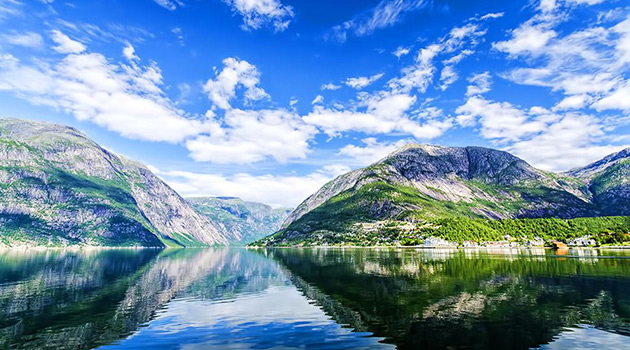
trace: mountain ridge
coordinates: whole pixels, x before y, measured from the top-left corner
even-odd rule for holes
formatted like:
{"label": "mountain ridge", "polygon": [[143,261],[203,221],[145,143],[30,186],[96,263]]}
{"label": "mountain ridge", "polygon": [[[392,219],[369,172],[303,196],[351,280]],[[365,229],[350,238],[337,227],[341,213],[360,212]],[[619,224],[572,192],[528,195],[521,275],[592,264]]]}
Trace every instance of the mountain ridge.
{"label": "mountain ridge", "polygon": [[[362,234],[355,226],[385,220],[399,220],[428,222],[448,218],[463,218],[475,220],[498,220],[549,218],[567,220],[583,217],[618,216],[630,215],[630,192],[627,180],[630,169],[627,149],[569,173],[555,173],[536,169],[525,161],[507,152],[483,147],[451,147],[428,145],[408,144],[370,166],[341,175],[328,183],[300,204],[284,223],[280,231],[263,242],[263,244],[296,243],[314,236],[325,237],[333,242],[343,241],[349,231],[356,240]],[[587,168],[590,179],[573,174],[585,174]],[[619,177],[619,166],[625,173]]]}
{"label": "mountain ridge", "polygon": [[82,245],[181,246],[227,244],[228,239],[218,226],[199,214],[178,194],[143,165],[119,156],[103,148],[76,129],[56,124],[4,118],[0,120],[0,192],[2,199],[0,203],[0,228],[3,232],[1,244],[6,246],[23,245]]}
{"label": "mountain ridge", "polygon": [[267,204],[256,202],[243,200],[237,197],[218,196],[216,197],[189,197],[185,198],[199,213],[207,217],[214,222],[219,222],[225,231],[232,237],[231,242],[237,244],[246,244],[264,237],[277,231],[291,210],[284,208],[273,208]]}

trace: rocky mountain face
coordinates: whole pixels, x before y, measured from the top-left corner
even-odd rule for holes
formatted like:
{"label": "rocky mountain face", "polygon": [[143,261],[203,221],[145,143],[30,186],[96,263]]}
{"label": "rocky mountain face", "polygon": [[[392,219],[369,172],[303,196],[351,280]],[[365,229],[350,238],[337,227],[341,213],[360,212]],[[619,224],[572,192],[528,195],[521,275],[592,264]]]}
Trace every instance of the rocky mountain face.
{"label": "rocky mountain face", "polygon": [[565,219],[609,215],[630,215],[630,189],[628,182],[630,171],[630,149],[588,166],[562,175],[536,169],[524,161],[506,152],[480,147],[446,147],[411,144],[398,150],[371,166],[342,175],[327,184],[299,205],[283,224],[283,229],[269,240],[269,244],[285,242],[287,238],[329,232],[343,232],[360,223],[391,219],[410,221],[454,217],[464,217],[486,219],[538,218],[552,217]]}
{"label": "rocky mountain face", "polygon": [[197,211],[214,222],[221,223],[225,232],[227,232],[233,243],[246,244],[269,235],[279,230],[282,223],[288,216],[291,211],[290,209],[275,209],[265,204],[254,202],[244,201],[239,198],[233,197],[195,197],[197,198],[185,198]]}
{"label": "rocky mountain face", "polygon": [[125,159],[106,150],[75,129],[53,124],[0,118],[0,246],[33,245],[59,246],[74,245],[117,246],[185,246],[227,244],[228,238],[219,226],[198,213],[178,194],[141,164]]}
{"label": "rocky mountain face", "polygon": [[572,170],[567,174],[581,180],[587,184],[593,196],[593,201],[601,210],[601,215],[617,215],[630,213],[630,148],[608,156],[599,161],[593,163],[582,168]]}

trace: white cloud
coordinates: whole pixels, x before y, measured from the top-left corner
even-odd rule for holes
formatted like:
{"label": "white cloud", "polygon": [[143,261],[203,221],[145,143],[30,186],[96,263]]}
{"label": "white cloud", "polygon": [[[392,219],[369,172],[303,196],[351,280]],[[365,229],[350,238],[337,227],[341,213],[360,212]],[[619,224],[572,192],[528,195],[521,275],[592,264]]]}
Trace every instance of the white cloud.
{"label": "white cloud", "polygon": [[467,87],[466,96],[480,95],[490,91],[491,82],[490,79],[490,74],[487,70],[486,72],[475,74],[468,79],[470,85]]}
{"label": "white cloud", "polygon": [[347,145],[339,150],[338,155],[350,157],[349,162],[357,166],[366,166],[372,164],[398,149],[409,143],[409,140],[400,140],[393,142],[378,142],[376,138],[366,138],[361,140],[364,146]]}
{"label": "white cloud", "polygon": [[185,45],[184,40],[183,30],[179,27],[174,27],[171,29],[171,33],[172,33],[177,37],[179,45],[182,46],[184,46]]}
{"label": "white cloud", "polygon": [[565,97],[564,99],[555,105],[553,109],[559,111],[561,110],[580,109],[586,106],[591,99],[589,95],[585,94],[579,95],[573,95]]}
{"label": "white cloud", "polygon": [[543,12],[550,12],[556,9],[556,0],[541,0],[539,5],[539,9]]}
{"label": "white cloud", "polygon": [[626,81],[625,85],[620,86],[614,90],[608,95],[593,104],[592,103],[592,107],[599,111],[613,109],[630,111],[630,81]]}
{"label": "white cloud", "polygon": [[347,40],[348,33],[351,33],[357,36],[364,36],[370,34],[376,30],[388,27],[393,25],[403,18],[406,13],[423,9],[432,3],[430,1],[422,0],[382,0],[377,6],[368,13],[360,15],[339,25],[333,27],[330,37],[342,42]]}
{"label": "white cloud", "polygon": [[324,84],[321,86],[321,90],[336,90],[341,88],[341,86],[333,83],[327,83],[329,84]]}
{"label": "white cloud", "polygon": [[[272,26],[275,31],[284,31],[290,23],[294,15],[293,10],[291,6],[283,5],[279,0],[223,0],[223,2],[230,6],[234,13],[238,13],[242,17],[243,21],[241,28],[244,30],[256,30],[268,25]],[[180,0],[154,0],[155,3],[169,10],[173,11],[180,7],[184,7],[184,1]],[[180,43],[183,42],[180,36]]]}
{"label": "white cloud", "polygon": [[391,79],[388,83],[389,88],[393,91],[403,93],[408,92],[415,88],[422,93],[426,92],[426,90],[431,82],[436,69],[433,65],[432,60],[441,50],[441,45],[434,44],[420,50],[417,55],[415,64],[404,68],[401,71],[401,76],[396,78]]}
{"label": "white cloud", "polygon": [[419,139],[432,139],[442,134],[453,125],[450,120],[438,120],[433,118],[425,121],[425,123],[410,119],[407,113],[416,101],[416,97],[405,94],[396,94],[381,93],[364,97],[360,102],[359,106],[362,110],[351,109],[327,108],[317,104],[311,113],[303,117],[305,122],[317,126],[330,136],[337,136],[340,132],[357,131],[373,134],[385,134],[395,132],[412,135]]}
{"label": "white cloud", "polygon": [[606,137],[606,129],[611,130],[611,124],[604,128],[605,124],[598,117],[575,112],[559,114],[538,106],[523,110],[509,103],[489,101],[479,96],[471,96],[466,103],[457,109],[459,123],[464,126],[473,126],[480,125],[480,135],[506,150],[526,160],[536,167],[547,170],[562,171],[594,161],[606,155],[626,147],[621,145],[602,144],[613,139]]}
{"label": "white cloud", "polygon": [[521,140],[524,137],[541,131],[546,127],[546,123],[539,120],[529,120],[529,116],[523,111],[507,102],[497,102],[489,101],[479,96],[471,96],[464,105],[457,107],[456,112],[458,115],[457,119],[460,124],[464,126],[472,126],[478,123],[482,125],[480,132],[483,137],[504,142]]}
{"label": "white cloud", "polygon": [[628,110],[624,93],[628,92],[626,87],[630,84],[627,75],[627,68],[630,61],[630,17],[626,15],[622,21],[609,27],[603,26],[607,21],[582,29],[575,30],[561,37],[551,28],[567,19],[567,6],[588,5],[599,3],[599,1],[560,1],[553,4],[541,5],[542,14],[537,14],[514,31],[512,40],[493,44],[494,47],[510,54],[513,59],[517,56],[525,58],[525,65],[512,70],[503,76],[519,84],[548,87],[556,91],[561,91],[567,96],[554,107],[555,110],[577,109],[589,106],[599,111],[610,109]]}
{"label": "white cloud", "polygon": [[[305,124],[299,116],[289,110],[245,110],[233,109],[226,112],[222,121],[211,118],[212,125],[208,135],[203,135],[186,142],[186,147],[190,152],[190,156],[197,161],[207,161],[224,164],[230,163],[237,164],[246,164],[261,161],[271,157],[280,162],[285,162],[293,158],[305,158],[309,150],[309,141],[318,131],[312,126]],[[214,117],[210,112],[209,117]]]}
{"label": "white cloud", "polygon": [[266,25],[271,25],[277,31],[284,31],[288,26],[293,17],[293,10],[291,6],[287,6],[276,0],[222,0],[227,4],[231,6],[234,11],[240,14],[243,18],[243,23],[242,27],[244,30],[259,29]]}
{"label": "white cloud", "polygon": [[127,43],[127,44],[123,49],[123,56],[130,60],[130,61],[139,60],[139,58],[135,53],[135,49],[131,44]]}
{"label": "white cloud", "polygon": [[245,91],[244,95],[247,102],[269,97],[263,89],[258,86],[260,81],[260,74],[255,66],[246,61],[231,57],[223,60],[224,67],[218,74],[215,68],[216,79],[209,79],[204,85],[204,90],[216,107],[226,110],[231,108],[230,102],[236,95],[236,91],[237,87],[242,87]]}
{"label": "white cloud", "polygon": [[596,118],[589,115],[569,114],[556,123],[552,124],[543,132],[530,139],[517,142],[509,146],[506,150],[526,160],[536,167],[547,170],[564,171],[576,167],[586,165],[607,155],[622,150],[628,146],[622,145],[618,146],[596,144],[604,135],[602,127]]}
{"label": "white cloud", "polygon": [[475,53],[472,49],[479,44],[479,38],[486,34],[486,30],[482,29],[479,24],[473,23],[469,23],[463,26],[452,28],[449,33],[440,38],[435,42],[419,50],[414,64],[403,68],[401,71],[401,76],[391,79],[388,83],[389,88],[394,92],[403,93],[407,93],[414,89],[421,93],[425,93],[427,89],[433,81],[435,73],[438,70],[433,62],[438,55],[446,55],[450,54],[451,56],[443,61],[444,67],[440,75],[440,88],[444,90],[458,79],[458,75],[455,69],[455,65],[459,63],[464,58]]}
{"label": "white cloud", "polygon": [[16,0],[0,0],[0,21],[8,17],[12,16],[23,15],[22,9],[23,3]]}
{"label": "white cloud", "polygon": [[71,39],[60,31],[58,30],[53,30],[51,36],[52,40],[59,46],[54,47],[54,50],[62,54],[75,54],[80,53],[86,50],[86,47],[80,42]]}
{"label": "white cloud", "polygon": [[543,26],[535,26],[530,24],[526,24],[512,31],[512,37],[510,40],[494,43],[493,47],[500,51],[506,52],[512,55],[517,55],[525,53],[537,53],[553,38],[557,36],[556,32]]}
{"label": "white cloud", "polygon": [[504,13],[502,12],[498,13],[489,13],[485,15],[484,15],[479,19],[483,20],[490,19],[495,19],[500,18],[504,16]]}
{"label": "white cloud", "polygon": [[31,32],[13,32],[11,33],[2,35],[3,41],[9,44],[13,45],[26,47],[33,48],[41,48],[43,45],[43,39],[41,35],[37,33]]}
{"label": "white cloud", "polygon": [[325,98],[321,95],[318,95],[313,99],[312,104],[319,104],[323,103],[324,99]]}
{"label": "white cloud", "polygon": [[604,0],[565,0],[570,4],[579,4],[594,5],[599,4],[604,2]]}
{"label": "white cloud", "polygon": [[362,89],[372,84],[383,76],[383,73],[379,73],[368,77],[358,77],[348,78],[345,82],[346,85],[358,90]]}
{"label": "white cloud", "polygon": [[166,9],[173,11],[175,10],[179,7],[184,6],[183,2],[179,0],[154,0],[154,2]]}
{"label": "white cloud", "polygon": [[399,58],[406,55],[410,53],[410,49],[409,47],[405,47],[399,46],[392,54]]}
{"label": "white cloud", "polygon": [[158,67],[154,65],[143,67],[133,64],[129,66],[112,64],[103,55],[95,53],[71,54],[51,65],[40,63],[26,64],[9,55],[5,55],[0,58],[0,90],[9,91],[35,104],[48,106],[65,111],[73,115],[79,120],[88,120],[128,138],[157,141],[177,142],[204,131],[206,126],[202,122],[184,117],[183,113],[175,108],[162,91],[162,78]]}
{"label": "white cloud", "polygon": [[443,92],[445,90],[458,79],[458,75],[457,73],[452,66],[448,65],[442,69],[440,77],[440,81],[441,83],[440,88]]}
{"label": "white cloud", "polygon": [[274,207],[294,208],[307,197],[320,189],[323,185],[337,176],[349,171],[347,166],[333,166],[324,167],[317,171],[303,176],[293,175],[254,175],[243,173],[227,176],[220,174],[208,174],[179,171],[159,171],[155,172],[180,194],[186,197],[193,196],[236,196],[249,201],[254,201],[268,204]]}

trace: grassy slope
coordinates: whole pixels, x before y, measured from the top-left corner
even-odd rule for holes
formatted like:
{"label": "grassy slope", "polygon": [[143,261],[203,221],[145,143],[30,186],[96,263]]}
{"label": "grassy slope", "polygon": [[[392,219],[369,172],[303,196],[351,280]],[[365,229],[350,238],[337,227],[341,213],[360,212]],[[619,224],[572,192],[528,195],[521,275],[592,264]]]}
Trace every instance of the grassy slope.
{"label": "grassy slope", "polygon": [[[0,184],[0,203],[4,202],[1,196],[26,206],[36,205],[41,208],[36,215],[0,212],[0,244],[9,246],[24,244],[28,245],[55,246],[86,244],[108,246],[156,246],[177,247],[200,244],[183,235],[181,240],[164,239],[144,216],[139,209],[131,193],[130,181],[133,179],[127,174],[119,174],[115,179],[105,179],[76,172],[70,172],[57,166],[40,155],[40,150],[21,142],[0,138],[0,146],[25,150],[35,155],[36,164],[31,166],[1,166],[0,170],[15,174],[29,174],[9,183]],[[70,227],[57,227],[49,222],[54,221],[61,215],[76,215],[79,211],[95,213],[107,212],[110,216],[106,221],[88,222]],[[52,198],[39,198],[35,201],[24,194],[30,191],[38,191],[47,195],[52,192],[63,193],[65,198],[62,202]]]}
{"label": "grassy slope", "polygon": [[[623,237],[612,238],[605,235],[630,231],[630,219],[623,217],[617,217],[566,219],[515,219],[489,220],[473,209],[478,208],[487,208],[497,211],[514,211],[526,206],[527,202],[543,198],[550,202],[568,200],[566,192],[555,191],[547,188],[532,189],[515,187],[506,190],[521,194],[519,198],[496,203],[485,200],[474,200],[470,202],[456,202],[436,200],[421,193],[414,188],[390,184],[380,181],[363,186],[356,191],[348,190],[330,199],[274,235],[254,243],[258,245],[327,244],[348,244],[361,245],[422,244],[422,237],[435,236],[458,242],[466,240],[478,241],[503,240],[506,234],[518,239],[535,238],[566,240],[588,234],[599,235],[598,242],[603,243],[612,243],[616,240],[623,240]],[[381,219],[387,219],[392,221],[376,230],[368,232],[356,228],[355,223],[372,222]],[[405,221],[415,221],[417,230],[398,229]],[[496,188],[482,188],[488,193],[496,192]],[[474,182],[473,186],[479,188],[482,184]],[[553,215],[553,211],[545,214]]]}

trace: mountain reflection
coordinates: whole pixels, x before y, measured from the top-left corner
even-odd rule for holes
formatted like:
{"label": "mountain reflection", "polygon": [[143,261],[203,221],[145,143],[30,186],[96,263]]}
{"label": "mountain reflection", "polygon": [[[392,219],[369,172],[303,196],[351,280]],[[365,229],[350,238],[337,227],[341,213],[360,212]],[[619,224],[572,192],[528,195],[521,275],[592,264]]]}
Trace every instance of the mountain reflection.
{"label": "mountain reflection", "polygon": [[524,349],[542,346],[552,342],[565,330],[586,325],[622,336],[630,336],[630,259],[593,258],[590,250],[591,258],[585,258],[584,252],[576,251],[570,258],[545,255],[547,251],[541,250],[539,255],[526,251],[525,255],[459,250],[303,249],[298,250],[278,249],[272,252],[273,257],[291,272],[293,282],[308,296],[314,299],[325,311],[339,322],[359,330],[371,332],[402,349],[484,348],[501,349]]}
{"label": "mountain reflection", "polygon": [[55,348],[88,349],[120,339],[134,332],[142,324],[152,319],[157,311],[178,294],[187,294],[205,298],[222,298],[239,293],[265,288],[270,284],[273,274],[270,267],[276,266],[263,257],[243,250],[217,249],[195,249],[161,250],[144,249],[140,250],[96,250],[0,251],[0,348],[13,348],[34,349]]}
{"label": "mountain reflection", "polygon": [[256,250],[218,248],[214,249],[136,250],[92,250],[0,251],[0,348],[18,349],[161,348],[246,349],[261,348],[360,349],[391,348],[410,349],[475,348],[514,349],[538,347],[561,348],[610,345],[620,348],[630,345],[630,261],[624,252],[572,251],[568,256],[556,256],[545,250],[511,250],[495,252],[468,250],[282,249]]}

